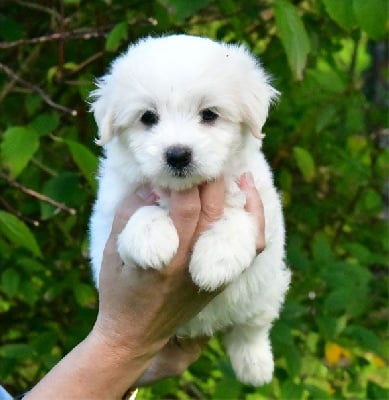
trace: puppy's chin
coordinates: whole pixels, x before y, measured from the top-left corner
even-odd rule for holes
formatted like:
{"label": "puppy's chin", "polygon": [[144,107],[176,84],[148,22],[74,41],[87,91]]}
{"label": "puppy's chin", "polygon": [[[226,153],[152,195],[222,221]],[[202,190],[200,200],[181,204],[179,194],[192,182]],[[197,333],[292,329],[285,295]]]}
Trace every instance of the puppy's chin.
{"label": "puppy's chin", "polygon": [[175,176],[168,174],[170,175],[162,175],[157,178],[153,177],[148,177],[152,185],[159,188],[177,191],[181,191],[186,190],[212,180],[216,179],[216,177],[208,176],[206,177],[195,174],[190,174],[179,176]]}

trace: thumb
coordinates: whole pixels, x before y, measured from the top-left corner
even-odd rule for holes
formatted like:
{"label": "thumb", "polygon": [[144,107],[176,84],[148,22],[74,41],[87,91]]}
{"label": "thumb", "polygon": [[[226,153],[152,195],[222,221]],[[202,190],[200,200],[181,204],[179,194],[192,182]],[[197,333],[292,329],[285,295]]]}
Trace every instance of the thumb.
{"label": "thumb", "polygon": [[153,205],[158,200],[158,196],[152,189],[149,185],[145,185],[138,188],[135,193],[132,193],[123,199],[123,200],[119,205],[116,211],[112,227],[111,235],[117,235],[121,232],[128,221],[133,214],[140,208],[146,206]]}

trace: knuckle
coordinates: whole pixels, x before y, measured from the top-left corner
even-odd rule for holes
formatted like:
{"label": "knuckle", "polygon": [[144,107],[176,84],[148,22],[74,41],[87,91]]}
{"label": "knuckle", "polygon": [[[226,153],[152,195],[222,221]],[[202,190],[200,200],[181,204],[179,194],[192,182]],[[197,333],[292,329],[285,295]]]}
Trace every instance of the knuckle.
{"label": "knuckle", "polygon": [[210,202],[205,204],[204,204],[202,208],[202,212],[205,218],[211,221],[217,220],[221,217],[223,209],[217,204],[215,203]]}
{"label": "knuckle", "polygon": [[194,202],[187,202],[183,204],[182,205],[179,211],[180,216],[184,219],[191,219],[198,215],[200,211],[200,205]]}

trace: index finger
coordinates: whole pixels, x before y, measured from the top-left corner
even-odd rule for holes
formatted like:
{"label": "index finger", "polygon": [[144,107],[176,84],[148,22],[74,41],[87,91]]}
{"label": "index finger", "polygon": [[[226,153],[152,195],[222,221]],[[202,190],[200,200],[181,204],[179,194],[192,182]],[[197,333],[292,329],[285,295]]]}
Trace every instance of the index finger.
{"label": "index finger", "polygon": [[200,192],[201,207],[201,211],[196,233],[199,235],[203,232],[215,222],[219,220],[223,216],[225,193],[226,190],[224,178],[218,178],[211,182],[207,183],[201,187]]}
{"label": "index finger", "polygon": [[170,201],[169,214],[177,231],[179,238],[179,253],[181,249],[182,251],[187,252],[193,243],[193,236],[198,223],[200,211],[200,200],[198,187],[194,187],[190,189],[178,192],[172,191],[170,197]]}
{"label": "index finger", "polygon": [[157,199],[156,194],[147,186],[143,186],[133,193],[124,198],[117,208],[112,225],[111,232],[106,243],[104,250],[104,260],[109,261],[111,263],[121,264],[119,255],[117,251],[117,237],[121,232],[131,216],[141,207],[154,204]]}
{"label": "index finger", "polygon": [[152,190],[150,186],[144,185],[139,188],[136,192],[131,194],[124,198],[117,208],[112,226],[111,234],[118,234],[121,232],[131,216],[141,207],[150,205],[154,204],[158,197]]}

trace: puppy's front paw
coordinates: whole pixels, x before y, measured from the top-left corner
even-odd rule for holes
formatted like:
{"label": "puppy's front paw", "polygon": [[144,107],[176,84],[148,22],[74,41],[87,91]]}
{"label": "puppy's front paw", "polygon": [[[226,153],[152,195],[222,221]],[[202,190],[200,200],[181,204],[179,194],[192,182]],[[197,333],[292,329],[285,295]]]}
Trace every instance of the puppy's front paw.
{"label": "puppy's front paw", "polygon": [[160,269],[165,265],[169,263],[177,251],[179,243],[178,235],[173,223],[168,215],[167,211],[155,206],[150,206],[139,209],[130,219],[121,233],[118,237],[118,251],[122,259],[125,263],[129,263],[133,262],[139,266],[145,268],[150,267],[156,269]]}
{"label": "puppy's front paw", "polygon": [[233,280],[243,272],[252,262],[255,256],[255,252],[257,231],[255,222],[251,216],[242,210],[231,209],[225,211],[225,215],[208,230],[203,233],[198,240],[195,246],[189,267],[193,281],[202,289],[212,291]]}

